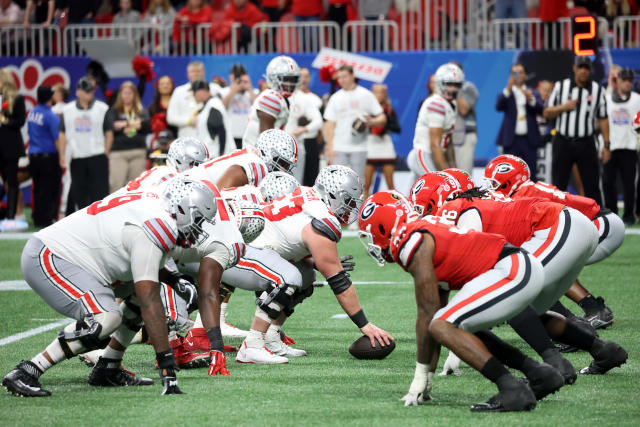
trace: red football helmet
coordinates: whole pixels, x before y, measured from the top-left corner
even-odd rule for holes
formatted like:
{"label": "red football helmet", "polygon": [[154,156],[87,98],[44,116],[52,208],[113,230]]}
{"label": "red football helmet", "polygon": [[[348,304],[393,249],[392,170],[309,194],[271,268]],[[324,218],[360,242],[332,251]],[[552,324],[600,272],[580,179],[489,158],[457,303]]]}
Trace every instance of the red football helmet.
{"label": "red football helmet", "polygon": [[442,171],[451,175],[455,179],[456,179],[459,184],[462,191],[466,191],[472,188],[476,187],[476,185],[472,178],[470,174],[463,170],[456,168],[449,168]]}
{"label": "red football helmet", "polygon": [[359,212],[358,219],[358,223],[360,231],[360,239],[366,249],[368,254],[381,266],[388,262],[393,262],[389,250],[391,238],[399,226],[404,223],[410,218],[416,218],[410,202],[399,192],[392,190],[388,190],[375,193],[364,202]]}
{"label": "red football helmet", "polygon": [[530,180],[530,170],[526,162],[517,156],[507,154],[498,156],[491,161],[485,168],[484,176],[488,186],[492,190],[509,197],[519,189],[522,184]]}
{"label": "red football helmet", "polygon": [[441,171],[439,172],[430,172],[423,175],[415,181],[410,191],[410,195],[413,208],[420,216],[431,215],[435,214],[451,194],[461,191],[460,185],[456,179],[447,173]]}

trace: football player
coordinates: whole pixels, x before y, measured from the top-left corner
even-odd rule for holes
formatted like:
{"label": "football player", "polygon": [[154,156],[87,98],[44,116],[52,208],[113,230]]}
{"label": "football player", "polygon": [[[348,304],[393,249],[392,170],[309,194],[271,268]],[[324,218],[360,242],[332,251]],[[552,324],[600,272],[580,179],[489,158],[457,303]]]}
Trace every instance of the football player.
{"label": "football player", "polygon": [[258,136],[268,129],[282,129],[288,120],[289,114],[289,102],[287,98],[293,94],[300,82],[300,70],[296,61],[287,56],[281,55],[272,59],[267,66],[265,78],[269,86],[268,90],[262,91],[254,101],[249,114],[249,119],[243,137],[243,147],[256,147]]}
{"label": "football player", "polygon": [[[365,201],[358,216],[360,234],[368,253],[381,266],[388,262],[396,262],[413,276],[418,313],[416,324],[417,358],[415,374],[408,393],[402,398],[406,406],[417,405],[429,398],[441,343],[498,386],[499,392],[487,402],[472,406],[473,411],[521,411],[534,409],[537,399],[529,387],[512,376],[498,359],[491,354],[481,339],[474,334],[501,323],[517,314],[535,299],[542,288],[544,274],[540,262],[525,251],[510,244],[502,236],[458,228],[437,217],[429,216],[419,219],[409,201],[395,191],[383,191],[375,194]],[[449,290],[460,290],[449,302]],[[447,282],[448,288],[439,287],[439,282]],[[553,389],[559,385],[545,384]]]}
{"label": "football player", "polygon": [[[112,341],[128,343],[143,321],[155,350],[164,394],[181,393],[176,377],[177,364],[168,342],[164,310],[161,303],[158,282],[159,271],[168,255],[178,245],[189,246],[202,239],[202,225],[213,218],[217,210],[212,191],[201,183],[177,178],[163,195],[148,191],[128,193],[124,195],[105,198],[34,234],[23,250],[21,266],[26,281],[52,308],[76,321],[63,329],[47,348],[29,361],[23,361],[5,376],[2,383],[12,393],[21,396],[49,396],[50,392],[41,388],[39,377],[52,366],[79,353],[98,348],[111,335]],[[151,385],[152,380],[135,376],[120,368],[124,348],[115,345],[109,347],[90,375],[89,384],[100,386]],[[130,299],[118,304],[115,297],[127,297],[135,293],[139,307]],[[124,282],[134,282],[129,287]]]}
{"label": "football player", "polygon": [[451,139],[457,114],[457,110],[455,102],[457,94],[464,81],[464,73],[457,65],[450,63],[439,66],[435,74],[435,93],[425,100],[420,108],[416,124],[413,147],[407,158],[409,169],[414,173],[414,179],[430,171],[441,170],[451,167],[455,167],[455,156]]}
{"label": "football player", "polygon": [[[512,155],[500,155],[491,161],[485,169],[485,178],[487,186],[494,191],[515,199],[523,197],[534,197],[546,199],[576,209],[590,219],[597,230],[599,235],[597,247],[587,261],[587,265],[595,263],[607,257],[620,247],[623,242],[625,234],[624,222],[615,214],[609,210],[601,207],[592,199],[562,191],[552,185],[541,182],[534,182],[530,180],[530,173],[528,165],[521,159]],[[600,297],[594,298],[577,279],[566,295],[579,305],[585,312],[583,318],[597,328],[605,328],[612,324],[614,319],[611,310],[604,304],[604,300]],[[559,303],[553,308],[564,314],[570,316],[570,312]]]}

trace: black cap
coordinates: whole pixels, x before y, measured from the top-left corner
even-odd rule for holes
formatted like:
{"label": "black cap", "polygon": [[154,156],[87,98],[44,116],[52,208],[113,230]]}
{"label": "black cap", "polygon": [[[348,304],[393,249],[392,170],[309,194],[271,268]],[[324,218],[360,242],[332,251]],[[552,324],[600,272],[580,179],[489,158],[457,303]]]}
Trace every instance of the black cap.
{"label": "black cap", "polygon": [[210,89],[209,84],[207,81],[203,80],[195,80],[191,85],[191,89],[194,93],[195,91],[204,89],[208,90]]}
{"label": "black cap", "polygon": [[591,60],[588,56],[576,56],[574,60],[574,65],[579,67],[580,66],[586,66],[590,68],[591,68],[592,65]]}
{"label": "black cap", "polygon": [[627,67],[622,69],[618,72],[618,78],[622,80],[629,80],[633,81],[635,76],[634,72],[631,68]]}
{"label": "black cap", "polygon": [[76,87],[78,89],[87,92],[91,92],[95,90],[95,86],[93,82],[89,77],[85,76],[78,80]]}
{"label": "black cap", "polygon": [[44,85],[37,88],[37,100],[38,104],[46,104],[52,98],[54,93],[51,87],[46,85]]}
{"label": "black cap", "polygon": [[231,67],[230,74],[233,74],[235,78],[237,78],[243,75],[247,74],[246,68],[242,64],[236,63]]}

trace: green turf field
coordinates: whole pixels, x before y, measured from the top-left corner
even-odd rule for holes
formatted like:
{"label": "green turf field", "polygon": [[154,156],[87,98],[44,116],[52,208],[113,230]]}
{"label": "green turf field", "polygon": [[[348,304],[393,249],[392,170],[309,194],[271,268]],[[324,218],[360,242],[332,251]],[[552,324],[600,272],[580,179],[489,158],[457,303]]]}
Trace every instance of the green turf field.
{"label": "green turf field", "polygon": [[[53,394],[50,398],[22,399],[0,392],[0,425],[168,425],[206,423],[210,425],[360,425],[365,426],[444,425],[640,425],[640,323],[638,295],[640,236],[628,236],[622,248],[609,259],[595,266],[587,267],[581,277],[594,294],[604,296],[616,317],[616,323],[600,336],[620,342],[629,352],[629,362],[604,376],[580,376],[575,385],[566,387],[538,404],[534,412],[513,414],[472,414],[468,408],[471,404],[485,400],[495,393],[495,387],[465,364],[462,377],[436,377],[432,402],[418,407],[405,408],[398,399],[406,393],[413,376],[415,359],[414,327],[415,305],[410,277],[396,266],[378,267],[368,259],[356,238],[344,238],[340,245],[341,254],[354,254],[358,263],[352,278],[356,281],[391,281],[400,283],[359,285],[357,291],[369,319],[392,334],[397,340],[396,350],[383,361],[359,361],[349,355],[347,348],[360,334],[349,319],[331,319],[342,310],[327,287],[317,288],[312,298],[301,305],[284,329],[310,355],[280,366],[239,365],[231,353],[228,362],[231,377],[208,377],[205,369],[179,371],[180,386],[186,394],[182,396],[160,396],[160,385],[141,388],[101,389],[87,385],[88,368],[76,360],[67,361],[49,370],[40,380]],[[1,338],[51,323],[61,318],[31,291],[1,291],[0,296]],[[0,347],[0,376],[4,375],[22,359],[30,359],[57,335],[55,329]],[[0,280],[21,280],[19,261],[24,241],[0,241]],[[157,378],[152,347],[136,344],[125,355],[124,365],[139,375]],[[231,299],[229,320],[240,327],[247,329],[254,309],[253,294],[240,291]],[[579,370],[591,361],[586,353],[573,353],[567,356]],[[502,327],[496,330],[499,335],[523,349],[522,344],[508,328]]]}

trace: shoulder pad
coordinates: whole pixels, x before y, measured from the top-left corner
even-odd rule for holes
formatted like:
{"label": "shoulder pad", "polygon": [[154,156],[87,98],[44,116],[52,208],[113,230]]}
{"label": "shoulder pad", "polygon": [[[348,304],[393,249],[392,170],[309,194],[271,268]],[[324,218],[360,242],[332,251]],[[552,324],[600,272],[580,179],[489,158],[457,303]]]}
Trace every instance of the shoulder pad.
{"label": "shoulder pad", "polygon": [[257,110],[262,111],[275,117],[279,115],[282,109],[281,102],[282,96],[276,92],[271,90],[263,92],[255,101],[257,103],[256,108]]}
{"label": "shoulder pad", "polygon": [[172,250],[176,243],[178,233],[167,222],[160,218],[155,218],[147,220],[143,224],[143,229],[152,242],[160,249],[164,252],[167,253]]}
{"label": "shoulder pad", "polygon": [[419,247],[423,239],[423,234],[419,232],[413,232],[401,244],[398,251],[397,256],[397,261],[401,266],[402,268],[406,270],[410,264],[414,254]]}
{"label": "shoulder pad", "polygon": [[341,228],[333,219],[327,218],[318,219],[314,217],[311,222],[312,227],[319,232],[324,235],[332,241],[337,242],[341,239]]}

